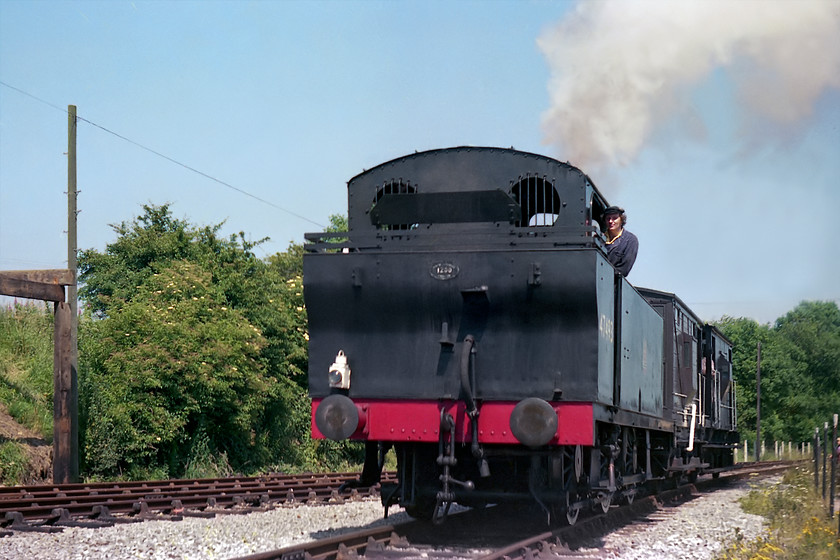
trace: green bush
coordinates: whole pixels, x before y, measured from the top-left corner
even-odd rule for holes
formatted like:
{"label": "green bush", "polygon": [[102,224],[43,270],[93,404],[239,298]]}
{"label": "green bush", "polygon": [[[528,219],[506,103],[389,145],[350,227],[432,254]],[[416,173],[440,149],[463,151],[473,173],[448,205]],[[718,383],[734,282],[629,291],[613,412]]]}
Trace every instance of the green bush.
{"label": "green bush", "polygon": [[253,445],[251,430],[273,394],[275,381],[265,375],[260,352],[265,343],[261,333],[226,303],[211,281],[210,275],[191,263],[180,262],[152,276],[137,289],[137,295],[130,301],[113,303],[107,319],[94,322],[89,335],[98,342],[91,345],[91,369],[85,374],[86,424],[85,458],[91,473],[105,476],[164,467],[170,476],[180,476],[190,460],[189,451],[196,436],[204,435],[215,454],[224,451],[238,464],[248,463]]}
{"label": "green bush", "polygon": [[361,459],[358,445],[317,442],[309,438],[310,402],[307,393],[307,330],[302,288],[302,245],[290,244],[289,251],[258,260],[251,250],[261,242],[246,242],[244,234],[222,238],[217,235],[221,225],[199,228],[172,217],[168,206],[144,206],[145,213],[136,220],[113,227],[119,238],[102,252],[91,250],[80,252],[80,293],[91,316],[80,328],[80,439],[83,475],[91,478],[142,477],[154,472],[173,477],[232,472],[254,474],[279,466],[284,470],[314,470]]}

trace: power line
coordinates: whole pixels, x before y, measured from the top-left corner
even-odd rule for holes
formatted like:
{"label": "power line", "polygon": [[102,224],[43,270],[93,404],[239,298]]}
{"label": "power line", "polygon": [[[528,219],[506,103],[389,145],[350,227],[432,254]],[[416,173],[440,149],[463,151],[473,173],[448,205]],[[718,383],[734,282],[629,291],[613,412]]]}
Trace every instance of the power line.
{"label": "power line", "polygon": [[[322,228],[327,227],[306,217],[258,196],[217,178],[146,146],[128,138],[103,126],[77,115],[77,119],[84,122],[146,151],[197,174],[203,177],[258,201],[307,222]],[[48,106],[67,114],[67,110],[25,91],[4,82],[0,80],[0,85],[2,85],[38,101]]]}

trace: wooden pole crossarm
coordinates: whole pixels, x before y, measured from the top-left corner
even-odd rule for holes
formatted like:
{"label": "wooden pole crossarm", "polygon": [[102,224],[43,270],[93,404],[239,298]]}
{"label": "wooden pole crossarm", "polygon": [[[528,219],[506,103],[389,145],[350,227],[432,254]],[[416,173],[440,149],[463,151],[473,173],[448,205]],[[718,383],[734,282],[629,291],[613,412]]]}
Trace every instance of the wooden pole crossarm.
{"label": "wooden pole crossarm", "polygon": [[0,295],[2,295],[57,302],[65,302],[65,292],[64,287],[74,283],[72,271],[68,270],[59,269],[55,270],[9,271],[0,271]]}
{"label": "wooden pole crossarm", "polygon": [[45,269],[41,270],[8,270],[0,271],[0,278],[8,278],[25,281],[28,281],[65,286],[72,285],[75,281],[73,273],[70,269]]}

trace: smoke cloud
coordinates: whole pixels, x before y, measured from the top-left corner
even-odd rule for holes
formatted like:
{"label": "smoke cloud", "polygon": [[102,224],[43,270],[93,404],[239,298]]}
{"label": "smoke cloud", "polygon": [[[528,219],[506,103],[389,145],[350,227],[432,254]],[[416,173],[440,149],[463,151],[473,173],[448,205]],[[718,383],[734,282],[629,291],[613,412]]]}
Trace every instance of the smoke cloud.
{"label": "smoke cloud", "polygon": [[[722,68],[734,85],[739,121],[748,144],[750,134],[767,126],[789,130],[812,113],[815,102],[827,89],[840,88],[840,2],[836,0],[760,1],[684,0],[677,2],[650,0],[607,0],[580,2],[573,13],[538,39],[538,45],[548,62],[551,74],[549,85],[551,106],[543,115],[544,141],[557,146],[564,158],[581,167],[630,164],[658,128],[675,118],[682,119],[693,112],[689,94],[715,71]],[[686,120],[693,124],[693,135],[702,137],[706,128],[700,118]]]}

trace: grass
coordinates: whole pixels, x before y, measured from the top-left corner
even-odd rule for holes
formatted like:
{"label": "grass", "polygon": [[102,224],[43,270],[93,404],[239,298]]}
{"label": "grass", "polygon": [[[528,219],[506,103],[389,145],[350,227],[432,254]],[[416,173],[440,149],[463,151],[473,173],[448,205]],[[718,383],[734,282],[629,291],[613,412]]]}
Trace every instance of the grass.
{"label": "grass", "polygon": [[813,471],[807,468],[797,468],[788,471],[779,484],[768,488],[752,491],[740,501],[745,512],[764,516],[768,522],[768,529],[765,535],[754,540],[746,540],[738,533],[734,542],[719,556],[719,560],[840,560],[840,539],[837,532],[837,519],[829,519],[827,506],[813,487]]}
{"label": "grass", "polygon": [[0,402],[5,404],[11,416],[19,423],[35,431],[48,441],[52,440],[53,405],[52,401],[53,383],[53,316],[46,307],[32,304],[26,305],[16,304],[0,310]]}
{"label": "grass", "polygon": [[0,446],[0,483],[7,485],[19,485],[27,473],[28,463],[22,445],[13,441],[4,441]]}

